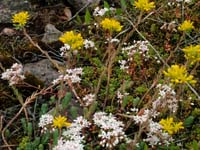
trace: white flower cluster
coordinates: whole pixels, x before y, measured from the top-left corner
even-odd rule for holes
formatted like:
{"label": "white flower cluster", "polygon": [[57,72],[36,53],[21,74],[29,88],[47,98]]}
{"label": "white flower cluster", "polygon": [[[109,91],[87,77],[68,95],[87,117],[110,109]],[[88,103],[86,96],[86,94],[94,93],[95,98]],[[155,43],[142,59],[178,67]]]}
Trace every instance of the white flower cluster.
{"label": "white flower cluster", "polygon": [[20,64],[16,63],[12,65],[10,69],[6,69],[6,71],[2,73],[2,74],[1,78],[5,80],[8,80],[9,82],[10,87],[12,85],[18,84],[25,79],[25,76],[23,74],[23,66]]}
{"label": "white flower cluster", "polygon": [[64,56],[65,56],[68,50],[70,50],[71,46],[70,48],[70,45],[66,44],[63,44],[65,45],[60,48],[61,54],[59,55]]}
{"label": "white flower cluster", "polygon": [[87,49],[92,48],[96,47],[95,46],[94,42],[90,40],[86,40],[88,39],[84,40],[84,44],[83,42],[85,48]]}
{"label": "white flower cluster", "polygon": [[104,16],[106,12],[111,11],[115,11],[116,9],[112,7],[108,8],[104,8],[100,9],[101,8],[97,7],[94,9],[93,16]]}
{"label": "white flower cluster", "polygon": [[48,126],[52,124],[53,122],[53,116],[49,114],[45,114],[41,116],[39,122],[38,126],[43,129],[40,131],[43,132],[44,132],[48,130]]}
{"label": "white flower cluster", "polygon": [[89,127],[90,123],[81,116],[79,117],[75,120],[73,122],[71,125],[67,130],[63,132],[63,137],[59,140],[57,145],[54,148],[54,150],[83,150],[84,146],[82,143],[83,143],[84,136],[82,136],[81,132],[83,128],[85,128]]}
{"label": "white flower cluster", "polygon": [[118,44],[120,41],[119,39],[115,38],[107,38],[105,42],[104,41],[105,44],[110,43]]}
{"label": "white flower cluster", "polygon": [[129,95],[130,94],[126,92],[122,93],[118,90],[117,93],[118,102],[121,104],[122,104],[123,100],[124,97]]}
{"label": "white flower cluster", "polygon": [[83,99],[83,100],[85,104],[85,106],[88,106],[92,104],[92,103],[95,99],[95,94],[88,94],[84,96]]}
{"label": "white flower cluster", "polygon": [[127,55],[128,57],[128,59],[126,60],[119,60],[120,66],[121,69],[123,70],[128,69],[129,63],[130,62],[132,62],[134,57],[133,58],[134,54],[138,53],[142,55],[143,56],[145,61],[147,61],[150,57],[149,52],[148,54],[149,50],[149,47],[148,49],[149,43],[148,41],[134,41],[134,44],[133,45],[122,48],[122,53]]}
{"label": "white flower cluster", "polygon": [[164,84],[165,85],[158,84],[157,87],[159,90],[158,96],[156,100],[152,103],[152,106],[154,110],[168,108],[170,112],[171,113],[175,113],[177,111],[178,107],[178,100],[176,98],[176,92],[172,89],[171,85],[168,85]]}
{"label": "white flower cluster", "polygon": [[133,112],[135,112],[139,115],[133,116],[133,120],[134,120],[136,124],[140,124],[142,128],[145,128],[145,132],[147,136],[148,137],[143,140],[147,142],[152,146],[164,144],[166,145],[173,141],[172,137],[167,133],[162,130],[162,126],[158,123],[153,121],[152,119],[157,117],[159,114],[158,112],[152,109],[151,110],[147,109],[143,109],[145,110],[141,112],[138,112],[138,109],[134,108]]}
{"label": "white flower cluster", "polygon": [[149,145],[153,146],[152,147],[156,145],[160,145],[162,144],[169,145],[169,143],[173,141],[173,139],[168,133],[164,132],[163,133],[162,126],[160,124],[151,120],[149,120],[149,126],[147,130],[148,134],[147,132],[147,138],[143,140],[149,143]]}
{"label": "white flower cluster", "polygon": [[61,82],[61,81],[65,81],[69,80],[73,83],[78,83],[82,80],[81,79],[79,76],[83,74],[83,69],[81,68],[75,68],[73,69],[66,69],[66,73],[65,75],[61,75],[51,83],[55,84],[53,85],[55,85]]}
{"label": "white flower cluster", "polygon": [[64,140],[62,138],[58,140],[58,144],[52,149],[55,150],[83,150],[84,146],[84,145],[79,143],[78,141],[74,141]]}
{"label": "white flower cluster", "polygon": [[[176,0],[176,2],[173,1],[172,2],[168,2],[168,6],[174,6],[174,5],[177,5],[178,6],[180,5],[180,3],[184,2],[184,3],[191,3],[192,2],[192,0]],[[176,3],[177,2],[177,3]]]}
{"label": "white flower cluster", "polygon": [[192,0],[176,0],[176,2],[183,2],[184,1],[186,3],[190,3]]}
{"label": "white flower cluster", "polygon": [[133,120],[134,120],[136,124],[142,124],[147,122],[152,118],[156,118],[159,114],[160,113],[154,110],[144,109],[144,110],[140,115],[140,112],[136,115],[133,116]]}
{"label": "white flower cluster", "polygon": [[95,113],[93,118],[94,124],[101,128],[99,135],[97,136],[101,139],[100,144],[103,147],[112,148],[117,145],[120,141],[126,138],[125,134],[123,130],[124,125],[121,121],[117,121],[115,117],[111,114],[108,115],[104,112],[99,112]]}

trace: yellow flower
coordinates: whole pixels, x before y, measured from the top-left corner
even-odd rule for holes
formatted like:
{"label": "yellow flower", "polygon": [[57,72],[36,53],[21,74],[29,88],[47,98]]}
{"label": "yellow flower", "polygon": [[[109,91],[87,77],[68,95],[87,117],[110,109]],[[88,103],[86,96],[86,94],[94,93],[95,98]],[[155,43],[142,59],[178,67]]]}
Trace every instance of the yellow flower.
{"label": "yellow flower", "polygon": [[82,45],[83,47],[83,42],[84,42],[83,38],[80,33],[77,34],[73,31],[70,31],[66,32],[58,39],[65,44],[67,44],[74,50],[81,49]]}
{"label": "yellow flower", "polygon": [[193,80],[193,76],[192,75],[188,75],[185,67],[184,66],[172,65],[171,67],[167,69],[168,70],[163,72],[165,76],[169,77],[171,78],[171,82],[178,83],[184,83],[188,82],[192,84],[195,84],[196,82],[196,80]]}
{"label": "yellow flower", "polygon": [[184,129],[183,124],[183,122],[177,122],[179,123],[174,122],[173,118],[171,116],[170,118],[162,119],[161,120],[160,122],[159,122],[163,129],[165,131],[172,135],[173,134],[177,133],[180,129]]}
{"label": "yellow flower", "polygon": [[27,22],[30,17],[27,11],[23,11],[21,12],[20,12],[16,14],[12,17],[12,20],[13,24],[14,24],[19,27],[24,27],[25,26]]}
{"label": "yellow flower", "polygon": [[189,31],[193,29],[194,29],[193,22],[192,22],[189,20],[185,20],[178,28],[178,30],[183,31]]}
{"label": "yellow flower", "polygon": [[176,133],[181,129],[184,129],[183,124],[183,122],[177,122],[179,123],[175,123],[173,124],[174,128],[173,126],[174,130],[173,128],[175,134]]}
{"label": "yellow flower", "polygon": [[116,21],[118,20],[106,18],[105,19],[100,22],[102,23],[100,23],[103,29],[111,31],[111,32],[116,31],[118,32],[122,30],[122,25],[121,27],[120,22]]}
{"label": "yellow flower", "polygon": [[191,45],[189,46],[188,46],[184,48],[183,49],[183,50],[185,54],[186,59],[191,60],[191,64],[195,63],[196,61],[200,61],[200,45],[195,45],[197,46]]}
{"label": "yellow flower", "polygon": [[173,122],[173,118],[166,118],[168,119],[163,119],[159,122],[162,127],[165,132],[166,130],[169,134],[173,134],[173,128],[172,124]]}
{"label": "yellow flower", "polygon": [[59,115],[59,116],[54,118],[53,122],[53,126],[58,128],[67,127],[71,125],[71,123],[67,122],[67,118]]}
{"label": "yellow flower", "polygon": [[135,7],[143,11],[148,11],[154,8],[155,8],[155,3],[153,2],[149,2],[149,0],[137,0],[139,1],[135,1],[134,4]]}

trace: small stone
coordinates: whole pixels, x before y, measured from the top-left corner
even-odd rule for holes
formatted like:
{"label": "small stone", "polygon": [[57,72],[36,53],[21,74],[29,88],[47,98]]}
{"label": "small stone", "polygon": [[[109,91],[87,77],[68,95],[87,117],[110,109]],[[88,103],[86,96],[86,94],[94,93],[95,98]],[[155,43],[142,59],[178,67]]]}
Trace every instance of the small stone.
{"label": "small stone", "polygon": [[58,41],[59,38],[62,34],[62,32],[57,29],[56,28],[55,26],[51,24],[47,24],[45,27],[45,31],[44,35],[42,39],[42,42],[46,43],[50,43]]}

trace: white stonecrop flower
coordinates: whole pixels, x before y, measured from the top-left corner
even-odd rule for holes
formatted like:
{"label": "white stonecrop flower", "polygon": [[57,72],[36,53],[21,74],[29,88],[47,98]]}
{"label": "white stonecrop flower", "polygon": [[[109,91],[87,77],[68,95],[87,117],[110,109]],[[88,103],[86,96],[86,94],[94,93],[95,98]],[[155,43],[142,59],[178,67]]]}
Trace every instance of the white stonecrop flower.
{"label": "white stonecrop flower", "polygon": [[61,47],[60,50],[61,54],[59,55],[63,56],[67,53],[68,49],[69,51],[71,47],[69,47],[71,46],[67,44],[63,44],[65,45]]}
{"label": "white stonecrop flower", "polygon": [[143,114],[141,115],[137,115],[133,116],[133,120],[134,120],[136,124],[141,124],[147,122],[150,117],[150,110],[149,109],[145,109]]}
{"label": "white stonecrop flower", "polygon": [[84,147],[83,144],[79,143],[79,141],[75,141],[63,140],[62,138],[58,140],[58,144],[52,149],[55,150],[83,150]]}
{"label": "white stonecrop flower", "polygon": [[129,67],[129,65],[133,60],[135,54],[140,54],[144,59],[146,62],[151,56],[149,54],[149,42],[147,41],[134,41],[134,44],[129,46],[123,47],[122,50],[122,54],[125,54],[126,57],[129,57],[125,60],[121,60],[119,61],[120,65],[120,67],[122,70],[126,69],[126,71]]}
{"label": "white stonecrop flower", "polygon": [[120,60],[118,61],[120,65],[120,69],[123,70],[127,70],[129,68],[128,63],[126,60]]}
{"label": "white stonecrop flower", "polygon": [[107,11],[109,11],[109,9],[107,8],[99,9],[101,8],[97,7],[94,9],[93,15],[96,16],[104,16]]}
{"label": "white stonecrop flower", "polygon": [[1,78],[5,80],[8,80],[9,82],[10,87],[12,85],[18,84],[25,79],[25,76],[23,74],[23,66],[20,64],[16,63],[12,65],[10,69],[6,69],[6,71],[2,73],[2,74]]}
{"label": "white stonecrop flower", "polygon": [[146,133],[147,131],[147,137],[146,139],[142,139],[147,142],[148,142],[150,146],[154,147],[154,146],[163,144],[168,145],[169,145],[170,142],[173,142],[173,138],[168,133],[164,132],[163,133],[162,126],[157,122],[155,122],[151,120],[150,119],[148,125],[150,126],[148,127]]}
{"label": "white stonecrop flower", "polygon": [[66,71],[66,75],[64,76],[64,80],[71,80],[72,83],[77,83],[81,81],[81,78],[78,76],[83,74],[83,69],[81,68],[76,68],[74,69],[67,69]]}
{"label": "white stonecrop flower", "polygon": [[112,43],[119,43],[121,41],[119,39],[113,38],[109,41]]}
{"label": "white stonecrop flower", "polygon": [[96,47],[95,46],[95,45],[93,41],[89,40],[85,39],[87,40],[84,40],[84,47],[87,49]]}
{"label": "white stonecrop flower", "polygon": [[49,114],[45,114],[41,116],[39,120],[40,120],[38,126],[42,128],[44,128],[44,127],[53,123],[53,119],[54,119],[52,115]]}
{"label": "white stonecrop flower", "polygon": [[62,81],[65,82],[69,80],[73,83],[78,83],[82,80],[81,79],[79,76],[83,74],[83,69],[81,68],[75,68],[73,69],[66,69],[66,74],[64,75],[60,75],[57,79],[53,80],[52,84],[54,85],[58,84]]}
{"label": "white stonecrop flower", "polygon": [[85,106],[88,106],[92,104],[95,99],[95,94],[90,94],[92,93],[85,95],[83,98],[83,100],[85,104]]}
{"label": "white stonecrop flower", "polygon": [[126,92],[122,93],[118,90],[117,93],[118,103],[122,104],[123,100],[124,97],[129,95],[130,94]]}
{"label": "white stonecrop flower", "polygon": [[178,100],[176,98],[176,93],[173,88],[169,85],[163,84],[165,85],[158,84],[157,87],[158,90],[159,88],[159,91],[157,99],[154,102],[153,100],[152,106],[154,110],[168,108],[171,113],[175,113],[177,111],[178,107]]}
{"label": "white stonecrop flower", "polygon": [[[184,0],[185,3],[189,3],[193,0]],[[176,0],[176,2],[183,2],[183,0]]]}
{"label": "white stonecrop flower", "polygon": [[101,139],[100,144],[103,147],[112,148],[116,146],[121,141],[124,139],[125,139],[126,136],[123,130],[124,125],[121,121],[117,121],[115,117],[111,114],[108,115],[104,112],[98,112],[94,114],[93,118],[94,124],[98,126],[100,128],[100,132],[98,136]]}
{"label": "white stonecrop flower", "polygon": [[64,75],[60,75],[57,79],[53,80],[52,83],[54,85],[58,84],[62,81],[64,81]]}
{"label": "white stonecrop flower", "polygon": [[104,8],[100,9],[101,8],[97,7],[94,9],[93,16],[104,16],[106,12],[111,11],[115,11],[116,9],[112,7],[108,8]]}
{"label": "white stonecrop flower", "polygon": [[64,137],[70,140],[75,141],[79,141],[77,142],[82,143],[84,137],[83,137],[81,132],[83,128],[86,128],[90,126],[90,123],[85,119],[81,116],[79,117],[77,117],[76,120],[74,120],[70,127],[69,126],[67,130],[63,132],[63,137]]}

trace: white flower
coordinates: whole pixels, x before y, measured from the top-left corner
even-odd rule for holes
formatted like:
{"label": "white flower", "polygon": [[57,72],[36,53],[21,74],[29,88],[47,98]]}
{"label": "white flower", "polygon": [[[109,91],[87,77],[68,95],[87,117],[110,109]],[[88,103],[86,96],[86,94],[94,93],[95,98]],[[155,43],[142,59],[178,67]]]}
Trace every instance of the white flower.
{"label": "white flower", "polygon": [[129,95],[129,93],[125,92],[122,94],[118,89],[117,94],[118,101],[121,105],[122,103],[122,101],[124,97]]}
{"label": "white flower", "polygon": [[153,100],[152,106],[154,110],[156,110],[160,108],[168,108],[171,113],[175,113],[177,111],[178,107],[178,100],[176,98],[176,93],[171,86],[172,85],[168,85],[164,84],[165,85],[160,84],[156,86],[159,91],[157,99],[154,102]]}
{"label": "white flower", "polygon": [[66,75],[64,76],[64,80],[71,80],[72,83],[77,83],[81,81],[81,78],[78,76],[83,74],[82,70],[84,69],[80,68],[76,68],[74,69],[67,69],[66,71]]}
{"label": "white flower", "polygon": [[81,68],[76,68],[72,69],[66,69],[66,74],[64,75],[60,75],[57,79],[53,80],[52,84],[55,85],[61,82],[61,81],[65,82],[65,81],[69,80],[73,83],[77,83],[81,81],[81,78],[79,76],[83,74],[83,69]]}
{"label": "white flower", "polygon": [[149,109],[145,109],[143,114],[141,115],[139,115],[133,116],[133,120],[137,123],[135,124],[141,124],[147,121],[150,117],[150,110]]}
{"label": "white flower", "polygon": [[149,143],[149,145],[153,147],[154,146],[163,144],[167,144],[168,145],[171,141],[172,143],[173,139],[168,133],[165,132],[164,133],[160,124],[151,120],[149,120],[148,125],[149,123],[149,127],[147,129],[147,138],[143,140]]}
{"label": "white flower", "polygon": [[107,8],[100,9],[99,7],[96,7],[93,13],[94,16],[104,16],[104,14],[108,11],[110,10]]}
{"label": "white flower", "polygon": [[113,38],[112,39],[108,39],[109,42],[112,43],[119,43],[121,41],[119,39]]}
{"label": "white flower", "polygon": [[49,114],[45,114],[41,116],[40,119],[38,126],[42,128],[43,128],[48,125],[53,123],[53,116]]}
{"label": "white flower", "polygon": [[70,127],[69,126],[67,130],[63,132],[63,136],[66,138],[71,139],[69,140],[79,141],[80,144],[82,142],[84,137],[82,135],[81,137],[81,132],[83,128],[85,128],[89,127],[90,123],[81,116],[79,117],[77,117],[76,120],[74,120]]}
{"label": "white flower", "polygon": [[16,63],[12,65],[10,69],[6,69],[6,71],[2,73],[2,74],[1,78],[5,80],[8,80],[9,82],[10,87],[12,85],[18,84],[25,79],[25,76],[23,74],[23,66],[20,64]]}
{"label": "white flower", "polygon": [[95,99],[95,94],[88,94],[84,96],[83,99],[83,100],[85,104],[85,106],[88,106],[92,104],[92,103]]}
{"label": "white flower", "polygon": [[62,81],[64,80],[64,75],[60,75],[57,79],[53,80],[52,83],[54,85],[58,84]]}
{"label": "white flower", "polygon": [[62,138],[58,140],[58,144],[52,149],[55,150],[83,150],[83,146],[84,148],[83,144],[82,144],[77,141],[63,140]]}
{"label": "white flower", "polygon": [[94,9],[93,16],[104,16],[106,12],[111,11],[115,11],[116,9],[112,7],[111,6],[108,10],[108,8],[104,8],[100,9],[101,8],[97,7]]}
{"label": "white flower", "polygon": [[[184,0],[185,3],[190,3],[192,1],[190,0]],[[183,0],[176,0],[176,2],[183,2]]]}
{"label": "white flower", "polygon": [[121,121],[117,121],[115,117],[111,114],[108,115],[104,112],[98,112],[94,114],[93,118],[94,124],[96,124],[99,128],[100,126],[100,132],[98,136],[101,139],[100,144],[102,147],[106,147],[111,148],[117,145],[121,140],[125,139],[125,134],[123,130],[124,125]]}
{"label": "white flower", "polygon": [[130,67],[126,65],[129,63],[125,60],[121,60],[117,61],[120,63],[120,68],[121,70],[125,70],[129,68]]}
{"label": "white flower", "polygon": [[84,39],[84,46],[86,49],[95,47],[95,46],[94,42],[86,39],[85,41]]}
{"label": "white flower", "polygon": [[63,44],[65,45],[60,48],[61,54],[59,55],[64,56],[67,52],[68,49],[69,51],[71,47],[69,46],[71,45],[66,44]]}

